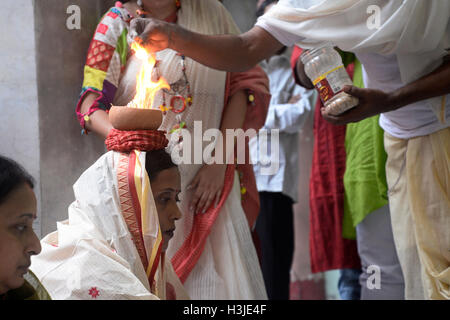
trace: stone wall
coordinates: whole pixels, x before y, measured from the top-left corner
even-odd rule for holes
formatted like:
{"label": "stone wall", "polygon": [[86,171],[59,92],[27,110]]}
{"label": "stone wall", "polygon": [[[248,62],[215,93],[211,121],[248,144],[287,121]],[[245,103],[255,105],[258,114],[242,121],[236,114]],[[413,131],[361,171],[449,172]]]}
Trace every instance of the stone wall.
{"label": "stone wall", "polygon": [[229,10],[235,21],[241,30],[243,32],[247,31],[253,27],[256,20],[256,12],[255,14],[256,8],[257,0],[222,0],[224,6]]}

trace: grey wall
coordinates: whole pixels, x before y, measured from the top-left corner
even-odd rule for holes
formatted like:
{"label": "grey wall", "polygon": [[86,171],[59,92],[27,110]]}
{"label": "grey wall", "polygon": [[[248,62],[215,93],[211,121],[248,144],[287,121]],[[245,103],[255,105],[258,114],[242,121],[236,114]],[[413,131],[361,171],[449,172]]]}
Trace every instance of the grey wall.
{"label": "grey wall", "polygon": [[223,0],[222,2],[227,9],[229,10],[241,31],[244,32],[249,30],[253,26],[256,21],[256,16],[255,12],[256,10],[257,0]]}
{"label": "grey wall", "polygon": [[2,64],[0,71],[0,154],[12,158],[21,164],[36,180],[35,192],[38,199],[38,218],[34,225],[36,232],[40,233],[40,187],[38,110],[36,80],[34,25],[33,9],[31,0],[3,0],[2,5],[2,17],[0,21],[0,60]]}
{"label": "grey wall", "polygon": [[[83,68],[89,43],[101,15],[112,5],[113,1],[75,0],[34,0],[37,75],[39,110],[40,164],[40,180],[42,196],[41,204],[42,218],[42,234],[45,235],[56,229],[56,221],[67,219],[67,207],[74,200],[72,188],[73,184],[84,170],[90,166],[105,151],[102,140],[93,135],[81,136],[80,127],[76,119],[75,112],[76,103],[81,89]],[[66,8],[71,5],[78,5],[81,10],[81,30],[67,30],[66,21],[69,17]]]}

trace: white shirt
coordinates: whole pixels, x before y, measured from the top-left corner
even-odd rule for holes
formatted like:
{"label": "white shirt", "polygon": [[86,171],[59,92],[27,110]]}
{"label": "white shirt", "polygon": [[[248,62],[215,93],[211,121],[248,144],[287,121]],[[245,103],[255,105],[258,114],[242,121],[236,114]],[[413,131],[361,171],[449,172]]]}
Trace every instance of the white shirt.
{"label": "white shirt", "polygon": [[[264,29],[285,45],[297,43],[306,48],[314,47],[322,41],[331,41],[343,50],[356,53],[365,68],[365,87],[390,92],[418,79],[436,69],[442,62],[442,58],[447,55],[450,38],[450,1],[420,1],[408,0],[402,1],[366,0],[362,1],[350,0],[335,1],[327,0],[281,0],[277,5],[272,7],[267,13],[259,18],[256,25]],[[443,116],[440,115],[440,107],[443,97],[437,97],[415,103],[381,115],[380,126],[387,132],[395,137],[406,139],[430,134],[449,126],[450,95],[447,95]],[[368,4],[376,4],[381,8],[379,28],[368,28],[366,9]]]}
{"label": "white shirt", "polygon": [[[267,139],[268,146],[267,150],[273,151],[275,149],[271,142],[270,129],[279,129],[279,157],[276,157],[274,153],[269,153],[267,157],[260,157],[260,140],[254,138],[250,140],[250,153],[253,164],[258,191],[277,192],[281,192],[289,197],[295,202],[297,201],[299,174],[299,152],[298,148],[299,142],[299,132],[309,117],[313,117],[313,108],[316,96],[315,91],[306,89],[295,84],[290,64],[290,59],[291,50],[287,50],[281,55],[273,56],[268,63],[265,61],[261,63],[261,67],[265,70],[269,78],[270,84],[270,92],[272,96],[265,124],[261,130],[268,130],[269,132]],[[274,166],[279,168],[274,174],[266,175],[261,169]],[[295,103],[287,103],[295,95],[300,95],[301,99]],[[270,161],[269,165],[263,161]]]}
{"label": "white shirt", "polygon": [[[445,116],[446,120],[445,123],[441,122],[431,107],[430,100],[425,100],[414,103],[390,112],[383,113],[380,117],[380,125],[386,132],[395,137],[403,139],[409,139],[415,137],[427,135],[450,126],[450,94],[446,96]],[[404,86],[401,80],[397,59],[395,55],[385,56],[373,53],[358,53],[357,56],[363,66],[363,75],[365,87],[381,90],[385,92],[390,92]]]}
{"label": "white shirt", "polygon": [[[386,132],[395,137],[405,139],[427,135],[450,126],[450,95],[447,95],[445,109],[445,119],[441,122],[432,107],[432,99],[420,101],[387,113],[381,114],[380,119],[380,125]],[[363,65],[363,72],[365,87],[390,92],[404,86],[401,76],[400,70],[396,55],[385,56],[375,53],[367,53],[355,52],[358,58]],[[257,25],[269,32],[284,44],[292,44],[302,38],[294,34],[288,33],[281,29],[275,27],[262,20],[258,20]],[[435,104],[439,97],[434,99]]]}

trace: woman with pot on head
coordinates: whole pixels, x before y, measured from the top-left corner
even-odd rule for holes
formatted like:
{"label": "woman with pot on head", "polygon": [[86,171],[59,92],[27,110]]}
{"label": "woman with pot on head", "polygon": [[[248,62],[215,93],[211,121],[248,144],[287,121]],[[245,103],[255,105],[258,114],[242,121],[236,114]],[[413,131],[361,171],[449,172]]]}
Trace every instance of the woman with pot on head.
{"label": "woman with pot on head", "polygon": [[[267,299],[256,251],[250,234],[260,207],[253,171],[251,165],[222,164],[231,156],[230,152],[217,162],[202,160],[194,162],[194,157],[179,164],[182,190],[180,208],[183,214],[168,252],[176,272],[184,284],[191,297],[195,299]],[[129,34],[130,23],[145,24],[146,18],[157,18],[197,32],[216,34],[238,34],[239,30],[224,7],[217,0],[166,0],[162,1],[142,0],[116,4],[103,18],[97,28],[88,53],[82,93],[77,108],[78,117],[85,133],[92,131],[106,138],[112,127],[107,113],[111,105],[124,106],[129,104],[135,94],[136,78],[142,64],[129,48],[134,36]],[[227,129],[259,129],[264,123],[270,98],[267,77],[259,66],[242,73],[225,73],[204,66],[170,49],[156,53],[157,65],[153,76],[166,79],[171,88],[158,92],[152,106],[165,112],[161,128],[170,134],[169,150],[174,154],[180,148],[180,136],[187,132],[195,139],[200,139],[203,148],[212,143],[203,141],[203,132],[209,129],[218,129],[224,136]],[[182,146],[195,146],[197,141],[184,140]],[[194,129],[194,124],[200,125],[200,137]],[[223,145],[224,150],[233,151],[232,147]]]}
{"label": "woman with pot on head", "polygon": [[0,300],[50,300],[50,296],[34,275],[29,269],[31,262],[31,256],[39,254],[41,247],[38,238],[34,232],[32,226],[35,219],[37,210],[36,199],[33,189],[34,184],[33,179],[24,169],[13,160],[0,156],[0,255],[1,259],[0,268]]}
{"label": "woman with pot on head", "polygon": [[178,169],[164,149],[168,142],[163,132],[155,130],[122,131],[113,129],[106,143],[109,151],[82,174],[74,186],[75,200],[69,207],[69,220],[57,223],[57,231],[46,236],[42,241],[42,254],[33,259],[33,271],[49,291],[54,299],[115,300],[189,299],[189,298],[165,254],[170,240],[175,233],[175,221],[182,217],[177,205],[180,189],[180,175]]}

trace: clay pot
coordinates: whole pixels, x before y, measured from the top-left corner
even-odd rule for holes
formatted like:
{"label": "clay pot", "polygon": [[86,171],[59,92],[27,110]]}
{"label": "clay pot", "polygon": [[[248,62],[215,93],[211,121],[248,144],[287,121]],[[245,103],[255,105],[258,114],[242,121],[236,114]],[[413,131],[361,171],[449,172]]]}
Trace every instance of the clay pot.
{"label": "clay pot", "polygon": [[118,130],[130,131],[135,130],[157,130],[160,126],[162,122],[162,111],[157,109],[141,109],[126,107],[116,106],[112,106],[109,112],[109,119],[114,128]]}

